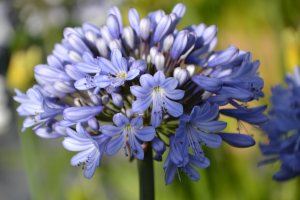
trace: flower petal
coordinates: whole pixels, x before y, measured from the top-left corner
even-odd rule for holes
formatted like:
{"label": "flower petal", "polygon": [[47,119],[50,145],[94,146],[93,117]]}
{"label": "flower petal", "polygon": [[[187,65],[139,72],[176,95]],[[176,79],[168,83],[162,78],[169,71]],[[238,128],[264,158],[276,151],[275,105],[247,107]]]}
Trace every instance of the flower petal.
{"label": "flower petal", "polygon": [[125,80],[131,80],[138,76],[140,74],[140,70],[136,69],[130,69],[130,70],[127,74],[127,79]]}
{"label": "flower petal", "polygon": [[150,126],[140,129],[135,129],[135,133],[136,137],[138,137],[140,140],[145,141],[151,141],[154,137],[156,132],[154,127]]}
{"label": "flower petal", "polygon": [[179,103],[172,101],[165,97],[164,96],[165,108],[166,108],[168,113],[174,117],[178,117],[183,114],[183,106]]}
{"label": "flower petal", "polygon": [[150,96],[151,91],[149,90],[147,90],[140,86],[131,86],[130,89],[131,92],[135,97],[140,98],[144,98],[148,96],[149,94]]}
{"label": "flower petal", "polygon": [[145,74],[141,76],[140,79],[140,83],[143,88],[147,90],[152,90],[155,86],[156,88],[157,84],[152,76],[148,74]]}
{"label": "flower petal", "polygon": [[130,123],[130,124],[136,128],[136,129],[140,129],[143,125],[143,120],[141,116],[136,116],[138,117],[133,118]]}
{"label": "flower petal", "polygon": [[106,136],[113,137],[123,133],[123,129],[122,127],[118,127],[111,125],[105,125],[100,127],[102,133],[106,135]]}
{"label": "flower petal", "polygon": [[114,139],[113,139],[107,144],[105,152],[106,154],[111,156],[116,154],[120,149],[124,143],[123,137],[122,135],[118,137]]}
{"label": "flower petal", "polygon": [[175,100],[179,100],[183,98],[185,93],[185,91],[177,89],[176,90],[165,92],[167,97],[169,97],[171,99]]}
{"label": "flower petal", "polygon": [[122,113],[119,113],[115,114],[113,118],[113,122],[119,127],[122,127],[126,125],[130,124],[130,122],[128,118],[124,115]]}
{"label": "flower petal", "polygon": [[139,99],[133,102],[132,107],[132,112],[135,114],[142,114],[149,108],[152,103],[152,95],[150,95],[144,98],[140,99]]}
{"label": "flower petal", "polygon": [[226,128],[227,124],[226,122],[220,121],[203,122],[198,122],[195,120],[191,123],[194,125],[198,128],[203,130],[208,131],[214,132],[224,130]]}
{"label": "flower petal", "polygon": [[158,85],[162,85],[165,81],[165,76],[163,72],[161,71],[157,71],[154,75],[154,79],[157,84]]}

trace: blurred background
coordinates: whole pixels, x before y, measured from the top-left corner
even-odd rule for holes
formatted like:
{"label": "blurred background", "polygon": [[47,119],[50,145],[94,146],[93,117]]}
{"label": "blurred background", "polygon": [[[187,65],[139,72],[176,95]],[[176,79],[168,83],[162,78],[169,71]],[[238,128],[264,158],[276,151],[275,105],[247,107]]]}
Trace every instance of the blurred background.
{"label": "blurred background", "polygon": [[[108,8],[113,5],[118,6],[122,12],[124,25],[128,25],[127,12],[130,7],[135,7],[139,12],[141,17],[146,16],[148,12],[162,8],[168,14],[179,1],[171,0],[113,0],[107,1],[99,0],[3,0],[0,3],[0,185],[0,200],[24,199],[43,200],[56,200],[60,199],[73,200],[110,199],[133,200],[138,199],[138,176],[136,160],[131,163],[122,153],[112,157],[104,155],[101,167],[97,168],[94,176],[89,181],[83,177],[83,171],[70,165],[70,159],[75,153],[65,150],[61,144],[62,139],[50,140],[39,138],[29,129],[25,132],[20,132],[23,119],[17,116],[15,110],[18,105],[12,98],[14,94],[13,89],[17,87],[24,92],[34,84],[33,67],[40,63],[46,63],[46,56],[51,53],[55,43],[59,43],[63,37],[62,32],[64,27],[72,27],[79,26],[84,22],[91,22],[98,26],[106,23],[106,13]],[[260,72],[265,81],[264,91],[267,97],[251,105],[256,106],[269,103],[270,90],[272,86],[282,83],[284,74],[288,71],[292,71],[294,65],[300,61],[300,0],[246,0],[242,1],[230,0],[184,0],[188,10],[176,28],[180,29],[192,24],[198,24],[203,22],[209,25],[216,24],[219,28],[217,49],[225,49],[231,44],[243,50],[251,51],[253,60],[261,60]],[[211,167],[199,171],[202,179],[197,183],[190,180],[185,176],[181,176],[183,184],[179,182],[177,176],[171,185],[165,186],[163,168],[163,163],[155,162],[155,195],[157,200],[174,199],[236,200],[240,199],[263,200],[269,199],[284,200],[300,199],[300,177],[284,183],[277,183],[272,180],[272,174],[279,169],[279,163],[257,167],[257,163],[263,160],[258,145],[247,149],[237,149],[225,144],[219,149],[206,149],[206,156],[211,160]],[[257,142],[267,142],[266,138],[254,128],[246,125],[247,131],[252,134]],[[236,132],[237,124],[234,120],[222,118],[230,123],[226,131]],[[242,129],[241,133],[246,133],[246,129]]]}

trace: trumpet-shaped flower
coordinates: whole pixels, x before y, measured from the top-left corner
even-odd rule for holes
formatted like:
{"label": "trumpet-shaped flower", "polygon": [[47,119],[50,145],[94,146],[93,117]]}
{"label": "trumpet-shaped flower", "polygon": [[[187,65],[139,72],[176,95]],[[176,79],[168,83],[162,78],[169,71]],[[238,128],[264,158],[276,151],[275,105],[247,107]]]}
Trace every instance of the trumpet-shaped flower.
{"label": "trumpet-shaped flower", "polygon": [[130,121],[127,117],[120,113],[117,114],[113,116],[113,120],[117,127],[112,125],[105,125],[101,127],[102,133],[110,137],[118,136],[110,141],[107,145],[106,150],[106,154],[111,155],[115,155],[120,149],[123,145],[125,151],[125,155],[128,156],[126,146],[127,140],[130,147],[130,156],[134,155],[137,159],[144,159],[144,152],[141,146],[140,141],[151,141],[154,137],[155,133],[155,129],[151,126],[145,127],[141,129],[143,125],[143,120],[141,116],[136,117],[131,120]]}
{"label": "trumpet-shaped flower", "polygon": [[175,77],[170,77],[166,79],[164,74],[162,71],[158,71],[152,76],[148,74],[141,75],[140,82],[141,86],[132,86],[130,89],[131,93],[138,98],[132,105],[132,109],[133,113],[137,114],[141,114],[145,112],[152,104],[151,121],[152,124],[155,128],[159,126],[162,120],[162,113],[168,113],[175,117],[179,117],[183,112],[183,106],[179,103],[170,100],[170,99],[175,100],[179,100],[183,98],[184,94],[184,90],[174,89],[178,86],[178,81]]}

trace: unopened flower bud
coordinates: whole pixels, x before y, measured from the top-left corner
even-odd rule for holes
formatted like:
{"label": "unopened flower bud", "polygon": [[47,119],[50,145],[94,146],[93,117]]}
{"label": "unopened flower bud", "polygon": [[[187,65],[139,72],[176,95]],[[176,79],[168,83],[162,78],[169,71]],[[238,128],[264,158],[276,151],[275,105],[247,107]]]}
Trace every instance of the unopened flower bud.
{"label": "unopened flower bud", "polygon": [[154,42],[156,42],[156,43],[160,41],[165,35],[168,31],[170,27],[172,20],[170,16],[168,15],[164,15],[166,16],[162,17],[157,26],[154,33]]}
{"label": "unopened flower bud", "polygon": [[109,96],[107,95],[103,95],[101,98],[103,106],[104,105],[106,105],[107,104],[109,100]]}
{"label": "unopened flower bud", "polygon": [[156,11],[155,14],[155,21],[157,25],[161,19],[161,18],[165,16],[165,12],[161,9],[160,9]]}
{"label": "unopened flower bud", "polygon": [[134,48],[134,43],[135,45],[134,38],[134,34],[133,29],[129,26],[125,26],[123,32],[124,32],[123,34],[126,42],[128,46],[132,49]]}
{"label": "unopened flower bud", "polygon": [[121,44],[119,40],[115,39],[114,39],[110,41],[109,46],[110,50],[113,51],[113,49],[117,49],[121,51],[122,51]]}
{"label": "unopened flower bud", "polygon": [[140,35],[140,31],[139,27],[140,19],[138,11],[134,8],[130,8],[128,12],[128,19],[131,26],[135,31],[138,37]]}
{"label": "unopened flower bud", "polygon": [[109,85],[110,86],[106,87],[106,92],[109,94],[115,93],[119,93],[121,91],[120,87],[116,87]]}
{"label": "unopened flower bud", "polygon": [[189,76],[188,71],[186,69],[183,69],[179,70],[179,71],[176,78],[177,78],[178,82],[178,87],[182,86],[187,80]]}
{"label": "unopened flower bud", "polygon": [[157,47],[154,46],[150,48],[150,60],[152,64],[155,64],[155,57],[158,52],[158,51]]}
{"label": "unopened flower bud", "polygon": [[177,76],[179,72],[182,68],[180,67],[176,67],[173,72],[173,77],[177,78]]}
{"label": "unopened flower bud", "polygon": [[68,53],[68,57],[74,62],[83,62],[83,60],[80,54],[79,55],[76,51],[70,50]]}
{"label": "unopened flower bud", "polygon": [[68,93],[74,93],[75,91],[75,90],[74,86],[72,82],[68,82],[54,81],[52,84],[55,89],[61,92]]}
{"label": "unopened flower bud", "polygon": [[156,68],[159,72],[160,69],[162,71],[164,69],[165,57],[164,58],[163,54],[159,53],[157,53],[155,57],[155,64]]}
{"label": "unopened flower bud", "polygon": [[139,26],[140,30],[140,34],[143,39],[146,40],[148,39],[150,33],[150,29],[151,23],[149,17],[145,17],[141,19]]}
{"label": "unopened flower bud", "polygon": [[75,98],[74,101],[75,106],[79,107],[86,106],[86,105],[83,101],[83,100],[79,98]]}
{"label": "unopened flower bud", "polygon": [[158,137],[154,137],[154,139],[152,141],[152,147],[156,154],[154,157],[154,160],[161,161],[162,161],[162,156],[166,150],[166,147],[163,141],[161,141]]}
{"label": "unopened flower bud", "polygon": [[97,105],[97,106],[102,104],[101,95],[99,94],[91,94],[90,97],[91,101],[96,105]]}
{"label": "unopened flower bud", "polygon": [[107,46],[103,38],[97,38],[96,41],[96,47],[99,52],[101,56],[106,57],[107,57],[108,53]]}
{"label": "unopened flower bud", "polygon": [[109,16],[108,14],[107,21],[107,27],[110,33],[114,39],[119,39],[120,37],[120,31],[117,17],[115,15],[111,14]]}
{"label": "unopened flower bud", "polygon": [[124,105],[123,99],[121,95],[117,93],[113,93],[112,96],[112,98],[114,105],[120,108],[122,108]]}
{"label": "unopened flower bud", "polygon": [[118,21],[119,26],[119,30],[122,35],[122,32],[123,26],[121,13],[119,9],[115,6],[111,6],[109,9],[107,14],[109,15],[111,14],[115,15]]}
{"label": "unopened flower bud", "polygon": [[181,19],[184,15],[186,11],[186,7],[185,4],[181,3],[177,3],[179,4],[176,4],[172,10],[172,13],[176,13],[176,15],[179,16],[177,17]]}
{"label": "unopened flower bud", "polygon": [[165,38],[163,44],[163,50],[165,51],[169,51],[170,50],[172,46],[174,41],[174,37],[173,34],[170,34],[166,37]]}
{"label": "unopened flower bud", "polygon": [[126,115],[129,119],[133,118],[133,116],[132,109],[126,109]]}
{"label": "unopened flower bud", "polygon": [[187,30],[183,30],[179,32],[176,37],[174,43],[172,47],[171,54],[171,55],[173,59],[178,59],[179,57],[185,49],[188,41],[189,32]]}
{"label": "unopened flower bud", "polygon": [[204,41],[204,44],[202,45],[205,45],[211,42],[212,40],[216,35],[218,31],[218,27],[215,25],[210,25],[212,26],[207,27],[204,32],[202,36]]}
{"label": "unopened flower bud", "polygon": [[188,72],[190,77],[192,77],[194,74],[195,70],[195,66],[193,65],[190,65],[186,66],[186,68]]}
{"label": "unopened flower bud", "polygon": [[94,117],[92,117],[92,118],[88,120],[88,124],[91,129],[96,132],[100,131],[99,130],[99,124],[98,120]]}
{"label": "unopened flower bud", "polygon": [[97,38],[97,36],[93,31],[89,30],[87,30],[84,34],[86,39],[88,40],[89,44],[93,46]]}
{"label": "unopened flower bud", "polygon": [[104,25],[102,25],[100,29],[101,31],[101,35],[105,42],[108,47],[109,43],[113,38],[109,31],[108,27]]}

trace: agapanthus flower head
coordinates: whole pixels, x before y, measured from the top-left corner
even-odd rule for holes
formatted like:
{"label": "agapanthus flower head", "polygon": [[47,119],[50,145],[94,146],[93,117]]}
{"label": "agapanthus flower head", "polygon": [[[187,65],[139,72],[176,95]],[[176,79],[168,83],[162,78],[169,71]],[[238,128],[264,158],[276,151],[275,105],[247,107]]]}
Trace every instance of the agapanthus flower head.
{"label": "agapanthus flower head", "polygon": [[300,117],[299,112],[300,92],[300,73],[299,66],[296,65],[294,69],[294,76],[289,73],[285,77],[285,81],[288,86],[287,89],[280,86],[277,86],[272,89],[271,101],[273,105],[269,112],[270,118],[270,122],[263,126],[265,132],[269,139],[269,144],[260,144],[262,154],[271,157],[261,162],[263,164],[277,161],[281,162],[281,170],[273,175],[273,179],[277,181],[285,181],[300,175]]}
{"label": "agapanthus flower head", "polygon": [[[173,9],[171,13],[166,13],[161,9],[151,12],[146,16],[141,16],[135,8],[129,8],[128,19],[130,26],[123,27],[123,20],[120,10],[114,6],[110,7],[107,13],[106,23],[100,27],[85,22],[81,27],[64,29],[62,42],[54,45],[53,55],[47,56],[47,64],[37,65],[34,69],[37,85],[30,89],[25,94],[17,90],[14,99],[22,104],[17,108],[18,115],[25,117],[23,129],[33,126],[37,136],[50,139],[65,137],[63,144],[65,148],[74,151],[82,151],[71,160],[71,165],[78,165],[85,169],[85,177],[90,179],[104,154],[113,156],[123,147],[126,156],[143,160],[147,154],[143,154],[147,149],[154,150],[156,154],[153,159],[161,162],[168,146],[169,152],[164,167],[166,184],[170,184],[180,169],[193,181],[198,181],[201,175],[192,167],[205,168],[211,164],[204,154],[202,147],[220,148],[223,140],[234,147],[247,147],[256,144],[252,137],[240,134],[219,132],[226,128],[227,123],[218,120],[220,113],[254,125],[261,126],[268,120],[263,113],[266,107],[248,108],[247,102],[263,97],[262,89],[264,84],[258,73],[259,61],[252,61],[251,53],[242,51],[233,46],[221,51],[214,51],[217,41],[218,26],[214,25],[208,26],[204,23],[188,26],[182,30],[177,30],[176,26],[184,16],[186,9],[185,4],[179,3]],[[235,109],[218,109],[230,103]],[[300,82],[290,77],[291,84]],[[194,155],[188,154],[190,147]]]}

